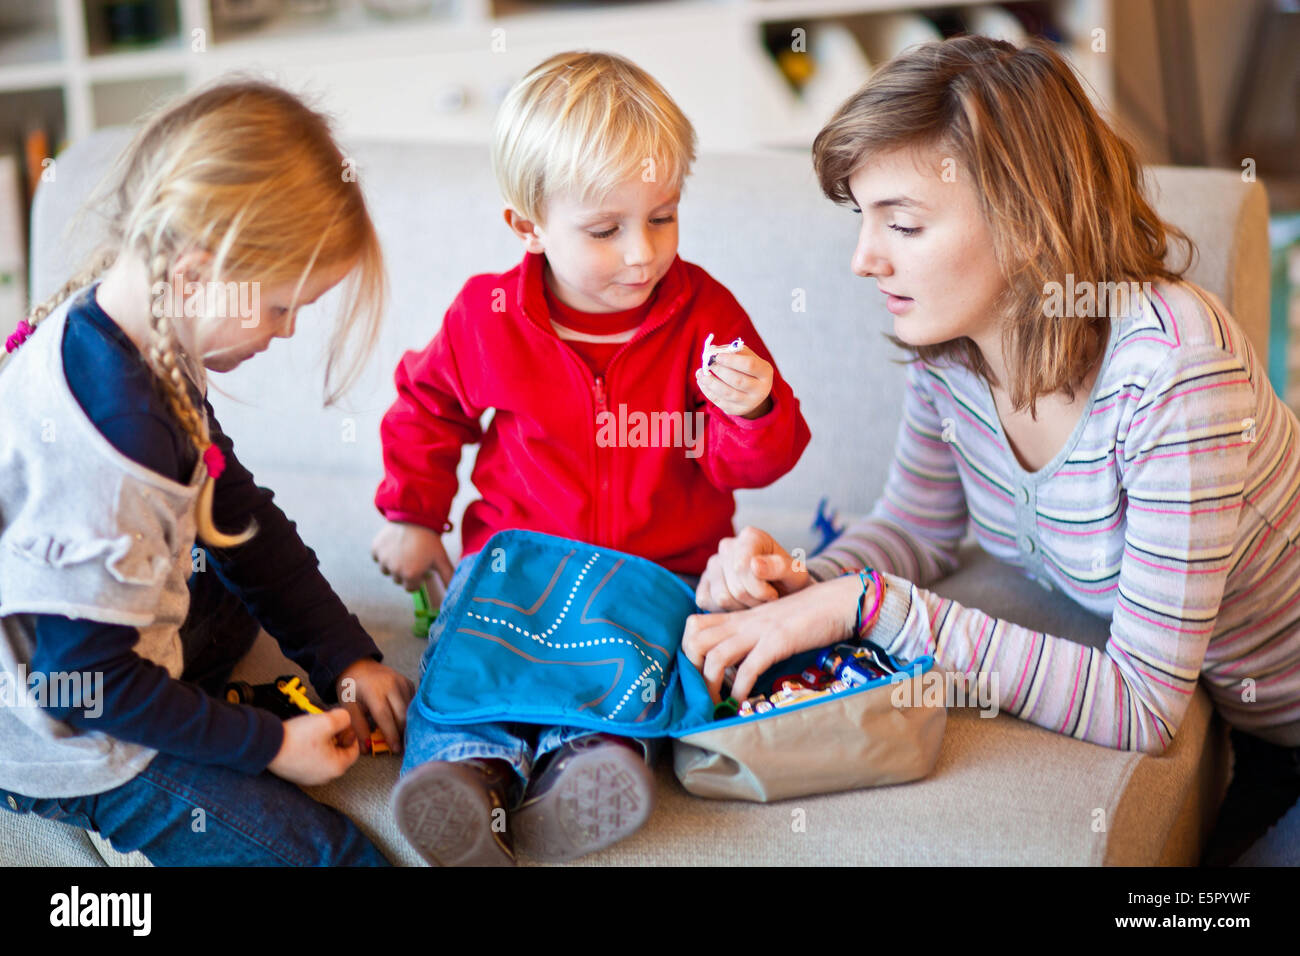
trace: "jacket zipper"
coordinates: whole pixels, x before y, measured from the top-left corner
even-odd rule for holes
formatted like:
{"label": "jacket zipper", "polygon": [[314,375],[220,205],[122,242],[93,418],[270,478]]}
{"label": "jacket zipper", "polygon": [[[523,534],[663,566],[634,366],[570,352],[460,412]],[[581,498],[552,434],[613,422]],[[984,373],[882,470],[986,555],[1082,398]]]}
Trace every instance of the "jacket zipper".
{"label": "jacket zipper", "polygon": [[[597,463],[595,503],[593,509],[593,525],[599,537],[592,538],[607,547],[614,547],[616,538],[610,520],[611,509],[603,507],[608,500],[614,451],[602,455],[603,449],[593,440]],[[646,338],[668,322],[677,313],[674,309],[663,316],[654,326],[642,328],[611,357],[605,367],[606,376],[613,368],[615,363],[634,345]],[[605,375],[596,375],[591,385],[597,415],[609,409],[610,400]],[[582,362],[573,352],[575,360]]]}
{"label": "jacket zipper", "polygon": [[[607,496],[609,483],[608,470],[602,464],[605,459],[596,440],[599,428],[592,416],[593,432],[592,449],[594,456],[596,479],[596,493],[593,497],[591,513],[592,542],[608,547],[600,533],[604,511],[602,497]],[[659,329],[677,314],[677,309],[671,308],[652,326],[642,328],[612,356],[606,367],[606,374],[620,357],[634,345]],[[596,414],[608,410],[609,397],[604,375],[597,375],[592,379],[591,388]],[[567,343],[557,340],[562,348],[578,366],[587,372],[587,365]]]}
{"label": "jacket zipper", "polygon": [[[593,541],[603,546],[607,546],[603,532],[602,519],[606,510],[603,506],[608,494],[609,483],[607,463],[607,456],[593,437],[596,464],[595,473],[595,493],[592,511]],[[605,381],[603,375],[595,375],[592,385],[592,390],[597,414],[592,423],[608,410]],[[597,435],[600,425],[596,424]]]}

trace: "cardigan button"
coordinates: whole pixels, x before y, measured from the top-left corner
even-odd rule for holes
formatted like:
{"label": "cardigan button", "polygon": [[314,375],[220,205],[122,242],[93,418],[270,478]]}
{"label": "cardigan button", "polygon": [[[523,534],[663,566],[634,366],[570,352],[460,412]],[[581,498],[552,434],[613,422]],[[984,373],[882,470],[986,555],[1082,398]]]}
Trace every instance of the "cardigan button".
{"label": "cardigan button", "polygon": [[1030,498],[1030,493],[1028,488],[1021,488],[1021,499],[1024,504],[1028,505]]}
{"label": "cardigan button", "polygon": [[1035,541],[1029,536],[1025,536],[1024,541],[1024,547],[1027,552],[1031,554],[1035,552],[1036,548]]}
{"label": "cardigan button", "polygon": [[16,799],[11,795],[7,797],[7,803],[10,809],[16,812],[19,808]]}

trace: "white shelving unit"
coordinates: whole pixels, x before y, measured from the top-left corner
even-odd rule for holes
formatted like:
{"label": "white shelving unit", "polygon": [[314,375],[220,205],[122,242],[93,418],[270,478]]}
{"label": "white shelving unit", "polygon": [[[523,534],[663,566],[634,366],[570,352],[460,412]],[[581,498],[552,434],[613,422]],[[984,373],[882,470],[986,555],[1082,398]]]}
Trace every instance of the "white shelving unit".
{"label": "white shelving unit", "polygon": [[[34,127],[46,132],[51,152],[104,126],[130,123],[156,102],[235,69],[262,73],[307,96],[334,116],[344,139],[486,141],[500,97],[528,69],[553,53],[576,48],[611,50],[634,60],[664,84],[696,127],[702,149],[806,148],[836,105],[870,75],[860,50],[885,36],[899,15],[944,9],[973,13],[983,5],[969,0],[613,0],[429,0],[425,14],[390,19],[370,12],[361,0],[334,0],[326,13],[280,15],[246,29],[230,29],[215,12],[224,0],[156,0],[160,38],[143,48],[113,49],[105,14],[111,0],[3,0],[0,10],[0,158],[10,173],[0,205],[0,290],[20,298],[25,257],[25,196],[13,196],[13,170],[40,168],[24,152],[24,138]],[[1090,84],[1103,111],[1108,112],[1114,84],[1113,54],[1090,50],[1092,30],[1112,31],[1111,0],[1054,0],[1066,52]],[[809,53],[817,53],[816,38],[832,36],[838,41],[837,69],[817,67],[821,79],[798,92],[779,68],[767,41],[803,28]],[[289,8],[306,0],[281,0]]]}
{"label": "white shelving unit", "polygon": [[[79,138],[99,127],[129,121],[152,102],[232,69],[259,70],[312,95],[337,117],[344,135],[408,139],[483,140],[501,94],[529,67],[551,53],[573,48],[611,49],[631,57],[661,80],[695,123],[704,149],[805,145],[826,115],[809,115],[762,43],[764,28],[776,24],[808,26],[840,21],[869,32],[872,16],[945,7],[973,8],[982,4],[936,0],[651,0],[644,2],[548,3],[541,0],[435,0],[431,14],[388,19],[369,12],[360,0],[336,0],[333,11],[315,16],[283,15],[249,30],[233,31],[214,21],[210,0],[161,0],[167,37],[152,48],[119,52],[107,49],[101,22],[105,0],[25,0],[30,22],[16,26],[0,21],[0,136],[12,136],[26,113],[49,112],[51,92],[61,101],[53,115],[41,115],[56,142]],[[1066,50],[1104,104],[1110,103],[1113,80],[1108,53],[1092,53],[1084,28],[1110,30],[1110,0],[1060,0],[1061,20],[1076,27]],[[6,6],[24,7],[24,0],[7,0]]]}

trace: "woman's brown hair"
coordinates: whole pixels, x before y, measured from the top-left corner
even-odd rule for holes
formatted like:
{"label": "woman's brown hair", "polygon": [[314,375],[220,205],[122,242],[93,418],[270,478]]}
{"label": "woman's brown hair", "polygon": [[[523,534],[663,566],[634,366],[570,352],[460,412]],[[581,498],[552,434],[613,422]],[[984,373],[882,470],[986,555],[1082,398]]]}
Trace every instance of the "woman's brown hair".
{"label": "woman's brown hair", "polygon": [[[997,310],[1010,335],[1004,335],[1005,366],[1016,373],[1011,383],[998,383],[976,344],[968,337],[932,345],[912,346],[887,333],[888,340],[930,365],[956,362],[1007,391],[1014,410],[1034,409],[1037,397],[1065,391],[1071,399],[1106,345],[1103,320],[1088,316],[1050,317],[1044,303],[1049,283],[1109,283],[1178,279],[1195,253],[1186,234],[1161,220],[1144,197],[1135,149],[1099,116],[1069,64],[1045,41],[1033,39],[1022,48],[977,35],[922,44],[887,62],[841,106],[815,138],[812,150],[814,167],[824,194],[837,203],[852,204],[849,177],[875,156],[901,149],[917,150],[956,160],[961,174],[969,175],[994,241],[994,250],[1007,284]],[[1187,257],[1177,270],[1164,264],[1170,236],[1186,243]]]}
{"label": "woman's brown hair", "polygon": [[[224,79],[169,103],[150,114],[85,207],[103,213],[109,237],[84,270],[31,311],[27,321],[35,327],[73,293],[91,283],[128,250],[148,265],[153,290],[167,287],[169,265],[186,250],[199,249],[211,255],[210,281],[247,281],[270,285],[304,282],[315,269],[352,266],[345,281],[342,314],[331,338],[325,376],[326,404],[333,403],[356,378],[377,337],[386,291],[382,254],[357,178],[334,140],[327,118],[284,89],[254,78]],[[156,310],[151,322],[153,338],[145,352],[164,399],[200,454],[211,444],[206,417],[192,399],[185,380],[203,372],[184,360],[172,318]],[[230,547],[247,541],[256,531],[255,525],[234,536],[220,531],[212,522],[213,478],[208,476],[195,508],[199,537],[213,547]]]}

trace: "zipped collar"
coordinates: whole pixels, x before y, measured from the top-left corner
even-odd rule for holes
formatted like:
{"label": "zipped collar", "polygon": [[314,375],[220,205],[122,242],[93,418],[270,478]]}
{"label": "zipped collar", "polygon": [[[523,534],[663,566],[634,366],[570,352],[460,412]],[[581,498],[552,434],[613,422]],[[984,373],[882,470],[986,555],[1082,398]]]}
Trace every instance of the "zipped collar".
{"label": "zipped collar", "polygon": [[[638,338],[664,324],[683,310],[694,290],[689,271],[680,256],[676,255],[665,275],[660,279],[655,302],[638,332]],[[544,282],[545,254],[527,252],[518,268],[519,274],[516,290],[516,299],[527,320],[550,337],[557,337],[550,323],[550,313],[545,299]]]}

